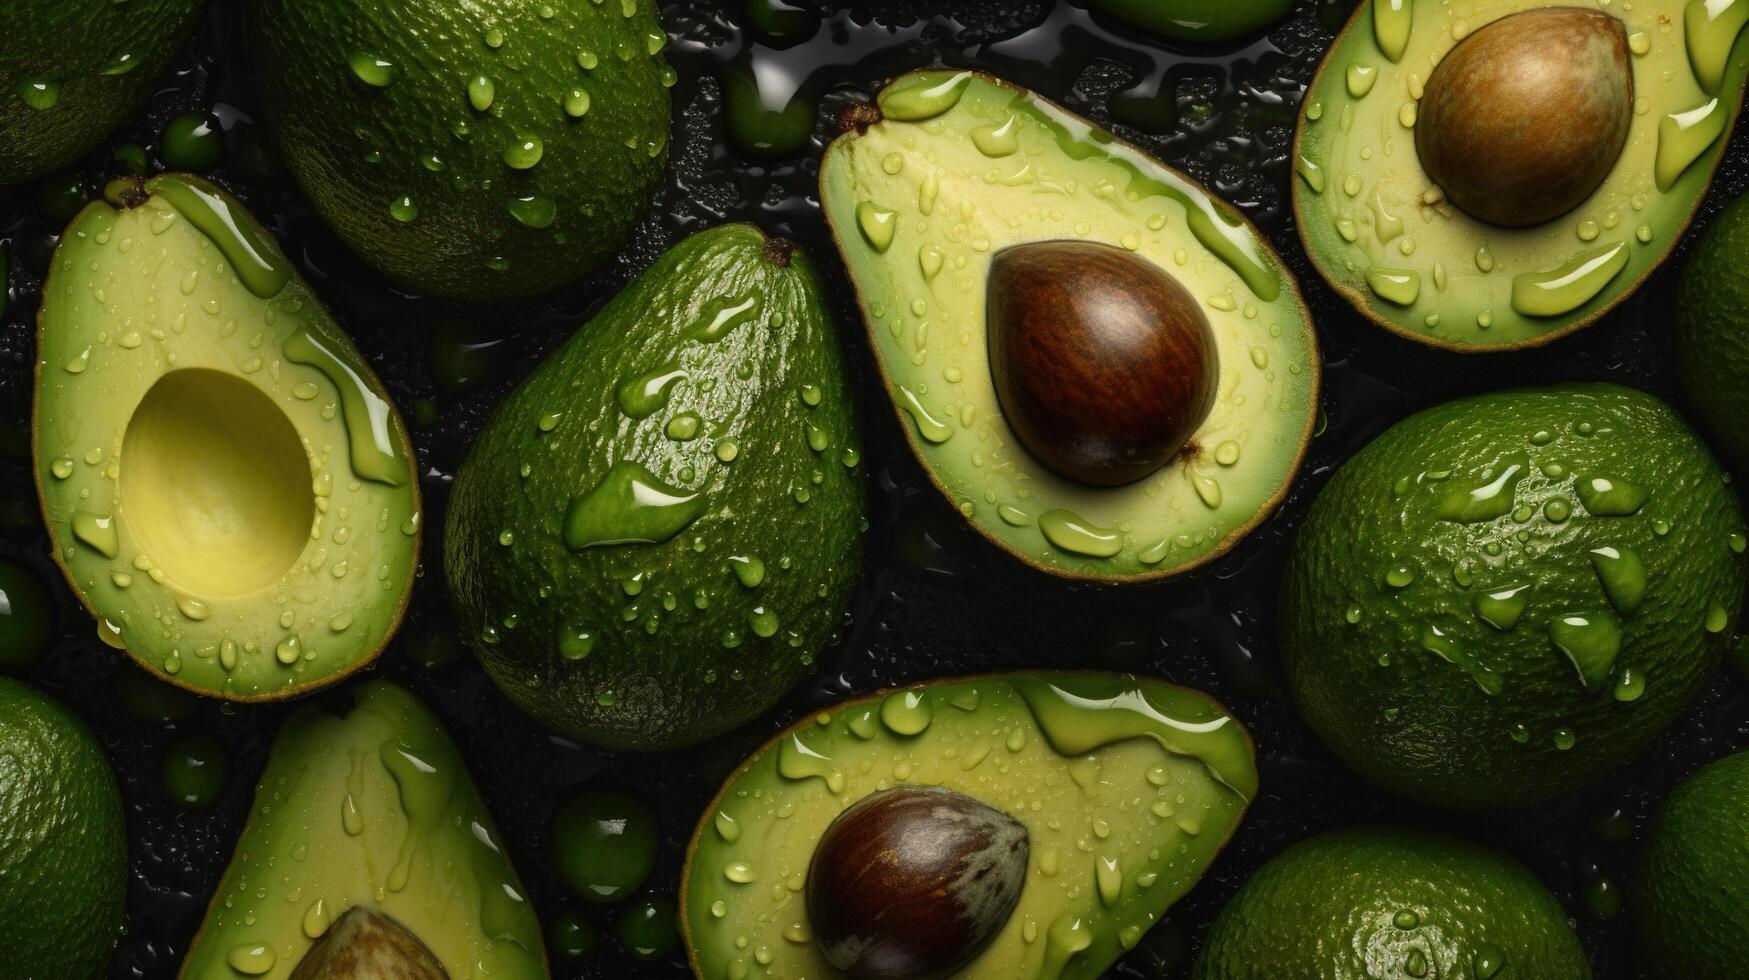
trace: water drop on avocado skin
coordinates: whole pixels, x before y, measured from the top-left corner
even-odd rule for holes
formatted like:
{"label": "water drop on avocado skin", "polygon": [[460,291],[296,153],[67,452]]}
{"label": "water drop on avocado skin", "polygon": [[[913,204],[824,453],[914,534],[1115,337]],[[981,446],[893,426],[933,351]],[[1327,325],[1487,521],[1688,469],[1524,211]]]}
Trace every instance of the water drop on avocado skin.
{"label": "water drop on avocado skin", "polygon": [[[1671,407],[1638,391],[1605,383],[1505,390],[1437,405],[1397,423],[1344,463],[1310,508],[1289,561],[1282,597],[1282,649],[1290,685],[1306,721],[1346,763],[1382,787],[1431,805],[1457,809],[1527,805],[1583,783],[1637,753],[1696,698],[1727,639],[1708,630],[1710,609],[1735,607],[1749,581],[1745,559],[1728,544],[1743,519],[1733,491],[1706,449]],[[1406,655],[1418,635],[1431,657]],[[1420,570],[1411,584],[1399,585],[1402,569]],[[1365,613],[1349,622],[1341,612],[1351,607]]]}
{"label": "water drop on avocado skin", "polygon": [[[509,697],[553,727],[596,744],[651,748],[695,743],[761,712],[803,673],[840,620],[858,564],[863,500],[861,472],[842,465],[825,466],[804,435],[812,425],[830,448],[858,444],[841,348],[807,255],[747,225],[730,225],[695,234],[670,249],[534,370],[496,411],[455,477],[446,531],[452,592],[462,636],[474,637],[483,664]],[[687,681],[652,685],[650,669],[677,670]],[[796,394],[812,386],[814,405]],[[461,557],[487,552],[490,563]],[[497,544],[508,530],[515,547]],[[524,601],[536,589],[546,601]]]}
{"label": "water drop on avocado skin", "polygon": [[[268,123],[282,138],[285,165],[325,221],[360,258],[421,293],[462,300],[524,297],[578,280],[613,253],[647,211],[666,164],[671,103],[657,4],[634,3],[626,15],[585,0],[554,0],[552,17],[542,17],[520,0],[480,0],[468,6],[465,27],[443,3],[364,0],[354,9],[311,8],[300,0],[263,0],[248,19],[254,74],[263,99],[277,106]],[[414,223],[356,207],[360,199],[385,200],[389,191],[419,202],[420,218]],[[362,23],[394,23],[395,28],[361,33]],[[587,229],[566,227],[566,220],[587,221]]]}

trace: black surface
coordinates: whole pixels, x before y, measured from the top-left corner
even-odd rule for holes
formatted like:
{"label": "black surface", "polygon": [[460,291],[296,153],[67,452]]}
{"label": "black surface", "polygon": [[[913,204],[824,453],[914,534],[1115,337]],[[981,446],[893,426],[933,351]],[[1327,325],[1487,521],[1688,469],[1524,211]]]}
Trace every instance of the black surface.
{"label": "black surface", "polygon": [[[1601,979],[1631,978],[1625,921],[1599,922],[1580,897],[1599,873],[1627,883],[1635,843],[1602,844],[1589,828],[1593,813],[1624,805],[1641,835],[1651,810],[1677,778],[1749,741],[1749,694],[1741,681],[1720,675],[1700,704],[1629,769],[1539,811],[1473,817],[1429,814],[1364,786],[1317,744],[1284,699],[1273,637],[1273,599],[1287,543],[1306,504],[1334,466],[1378,431],[1414,409],[1463,393],[1521,384],[1608,377],[1675,399],[1668,338],[1675,259],[1631,302],[1580,336],[1531,353],[1465,357],[1422,348],[1364,323],[1324,287],[1305,261],[1286,206],[1291,135],[1298,100],[1349,1],[1309,0],[1269,36],[1211,49],[1180,49],[1093,21],[1071,3],[945,4],[900,0],[832,15],[815,39],[782,53],[746,48],[736,27],[741,5],[668,3],[669,58],[679,71],[672,170],[663,196],[619,258],[586,284],[538,302],[459,308],[410,296],[365,269],[316,219],[290,182],[250,148],[267,145],[241,44],[239,2],[214,0],[205,28],[144,113],[111,141],[148,144],[165,118],[189,108],[214,108],[227,128],[227,159],[214,173],[270,225],[374,364],[411,423],[427,398],[437,421],[414,432],[430,511],[423,572],[408,625],[376,669],[430,700],[459,740],[537,904],[548,918],[572,897],[552,868],[548,823],[556,797],[585,782],[629,784],[658,803],[665,843],[653,887],[676,889],[684,842],[716,782],[741,755],[785,721],[850,694],[913,679],[1030,665],[1131,668],[1211,691],[1240,715],[1259,742],[1264,792],[1224,857],[1115,975],[1175,977],[1223,901],[1269,855],[1319,829],[1379,818],[1421,820],[1494,841],[1530,864],[1568,906]],[[508,704],[470,660],[426,670],[405,655],[421,636],[448,633],[437,537],[449,479],[476,430],[513,383],[633,273],[690,229],[746,219],[805,244],[844,297],[843,273],[825,241],[815,202],[817,157],[836,110],[901,70],[936,63],[978,66],[1007,76],[1101,122],[1147,120],[1153,130],[1113,127],[1237,203],[1266,230],[1300,278],[1317,317],[1326,360],[1325,425],[1284,508],[1225,559],[1166,584],[1118,589],[1067,585],[1019,566],[968,531],[920,473],[867,369],[870,355],[852,308],[839,317],[859,369],[871,500],[870,565],[842,644],[821,654],[819,673],[764,720],[697,751],[655,758],[594,752],[549,737]],[[235,778],[217,809],[186,813],[169,804],[156,773],[173,731],[131,719],[113,696],[113,676],[136,668],[97,641],[92,625],[55,574],[62,626],[57,652],[32,676],[95,725],[124,785],[132,843],[130,926],[111,967],[113,978],[171,978],[230,854],[283,708],[205,703],[176,729],[215,731],[236,747]],[[33,504],[28,461],[7,454],[27,425],[38,282],[56,231],[37,216],[31,187],[0,192],[0,234],[13,258],[9,300],[0,332],[0,505]],[[757,164],[726,150],[717,72],[757,57],[803,75],[823,98],[814,146],[792,158]],[[506,339],[513,363],[501,379],[461,396],[444,394],[427,364],[434,324],[459,321]],[[603,953],[579,965],[555,964],[555,977],[684,977],[684,962],[646,965],[618,956],[605,908]],[[1700,220],[1749,186],[1749,146],[1739,133]],[[52,575],[39,524],[0,539],[0,550]],[[83,172],[100,187],[107,148]]]}

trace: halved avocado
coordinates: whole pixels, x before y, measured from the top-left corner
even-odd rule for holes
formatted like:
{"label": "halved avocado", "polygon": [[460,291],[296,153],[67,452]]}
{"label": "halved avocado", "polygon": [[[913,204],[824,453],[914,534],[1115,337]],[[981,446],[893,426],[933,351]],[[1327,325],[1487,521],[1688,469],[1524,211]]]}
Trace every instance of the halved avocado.
{"label": "halved avocado", "polygon": [[[830,829],[866,836],[868,807],[883,805],[894,789],[923,790],[956,811],[933,828],[949,839],[970,810],[998,810],[989,822],[1022,826],[1024,875],[1017,903],[994,913],[974,910],[983,881],[919,882],[913,891],[874,896],[887,907],[886,919],[908,923],[899,941],[950,927],[960,910],[982,918],[994,937],[974,958],[951,969],[949,976],[1025,980],[1098,977],[1192,887],[1216,857],[1259,789],[1253,747],[1241,724],[1205,695],[1156,680],[1102,673],[1031,672],[939,681],[855,699],[796,723],[739,766],[705,812],[692,838],[682,882],[682,922],[692,966],[698,977],[797,980],[837,976],[827,957],[874,948],[868,941],[822,942],[813,891],[844,872],[873,890],[907,851],[931,852],[897,838],[868,858],[868,847],[843,847],[855,867],[830,867],[839,858],[819,844]],[[861,922],[864,932],[891,931],[891,922]],[[998,828],[995,837],[1010,844],[1014,834]]]}
{"label": "halved avocado", "polygon": [[[464,763],[436,716],[408,692],[385,681],[371,681],[349,689],[352,706],[339,716],[311,703],[286,718],[257,789],[254,808],[179,974],[181,980],[374,978],[544,980],[548,975],[539,922]],[[383,972],[348,968],[373,959]]]}
{"label": "halved avocado", "polygon": [[[1169,167],[1030,92],[977,72],[933,70],[907,74],[844,118],[849,129],[830,146],[821,167],[822,207],[860,298],[878,363],[910,444],[943,494],[990,540],[1036,567],[1067,578],[1136,582],[1182,572],[1219,557],[1274,510],[1301,461],[1316,415],[1319,361],[1312,324],[1293,279],[1260,234],[1230,207]],[[1077,298],[1099,297],[1078,316],[1057,315]]]}
{"label": "halved avocado", "polygon": [[1737,114],[1749,68],[1742,28],[1749,19],[1749,0],[1652,0],[1595,7],[1548,6],[1540,0],[1483,0],[1457,5],[1429,0],[1369,0],[1356,10],[1307,92],[1296,140],[1295,210],[1307,253],[1331,286],[1369,319],[1409,339],[1462,352],[1544,345],[1592,323],[1632,293],[1679,241],[1710,184]]}
{"label": "halved avocado", "polygon": [[264,229],[228,194],[199,178],[167,173],[147,180],[118,179],[72,222],[56,250],[41,309],[33,429],[37,485],[56,560],[98,624],[98,635],[162,679],[197,692],[240,701],[282,698],[337,681],[376,657],[400,621],[414,578],[421,526],[415,463],[402,422],[370,368]]}

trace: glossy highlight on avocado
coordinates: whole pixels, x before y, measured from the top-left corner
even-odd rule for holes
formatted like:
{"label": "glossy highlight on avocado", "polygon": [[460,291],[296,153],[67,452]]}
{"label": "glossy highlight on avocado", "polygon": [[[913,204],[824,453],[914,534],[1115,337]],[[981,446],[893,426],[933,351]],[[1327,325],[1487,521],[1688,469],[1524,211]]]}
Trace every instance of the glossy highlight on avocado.
{"label": "glossy highlight on avocado", "polygon": [[1438,978],[1457,980],[1588,980],[1592,971],[1560,903],[1528,869],[1504,852],[1454,836],[1411,828],[1379,827],[1328,831],[1294,844],[1257,870],[1230,900],[1208,932],[1189,980],[1412,980]]}
{"label": "glossy highlight on avocado", "polygon": [[1296,140],[1295,210],[1306,251],[1332,287],[1372,321],[1410,339],[1454,350],[1512,349],[1545,344],[1590,324],[1633,292],[1681,238],[1720,160],[1749,72],[1741,35],[1749,16],[1749,0],[1658,0],[1592,9],[1522,0],[1482,0],[1459,7],[1430,0],[1369,0],[1358,8],[1306,93]]}
{"label": "glossy highlight on avocado", "polygon": [[37,485],[56,560],[97,624],[98,635],[162,679],[199,692],[239,701],[281,698],[332,683],[373,660],[396,628],[410,596],[422,519],[413,457],[402,423],[374,374],[265,230],[228,194],[199,178],[168,173],[146,180],[119,178],[72,222],[56,250],[41,312],[33,429]]}
{"label": "glossy highlight on avocado", "polygon": [[[236,850],[179,973],[180,980],[286,979],[311,955],[322,961],[338,957],[326,944],[378,935],[406,948],[389,958],[422,978],[432,975],[419,947],[453,978],[489,976],[503,980],[544,980],[548,975],[538,921],[459,753],[434,714],[407,692],[385,681],[370,681],[341,693],[353,703],[339,715],[310,704],[288,716],[276,741]],[[382,939],[359,946],[364,953],[381,946]],[[316,971],[312,979],[342,975]]]}
{"label": "glossy highlight on avocado", "polygon": [[735,727],[766,709],[806,672],[840,624],[860,568],[865,501],[854,409],[841,347],[810,261],[791,245],[741,223],[698,232],[668,250],[537,368],[496,410],[454,480],[448,514],[445,567],[459,623],[486,669],[512,700],[545,724],[577,739],[615,748],[657,749],[691,744]]}
{"label": "glossy highlight on avocado", "polygon": [[1469,809],[1530,805],[1581,785],[1634,756],[1693,702],[1720,661],[1748,581],[1744,519],[1727,476],[1673,409],[1649,395],[1617,385],[1593,383],[1495,392],[1434,406],[1396,424],[1347,461],[1316,498],[1295,541],[1281,595],[1282,651],[1300,714],[1345,763],[1384,788],[1430,805]]}
{"label": "glossy highlight on avocado", "polygon": [[136,112],[193,27],[203,4],[198,0],[131,0],[125,8],[110,2],[77,2],[73,0],[10,0],[5,11],[5,31],[0,34],[0,186],[21,183],[70,164],[94,148],[127,117]]}
{"label": "glossy highlight on avocado", "polygon": [[802,899],[820,837],[847,806],[894,787],[944,787],[1002,812],[1026,828],[1029,859],[1018,903],[986,950],[950,976],[1049,980],[1098,977],[1197,882],[1236,827],[1258,788],[1252,745],[1240,723],[1203,694],[1157,681],[1108,673],[1028,672],[929,683],[849,701],[794,724],[736,770],[702,817],[691,844],[682,889],[682,912],[692,966],[699,976],[794,980],[830,975]]}
{"label": "glossy highlight on avocado", "polygon": [[615,251],[647,210],[666,161],[673,71],[660,56],[667,41],[653,0],[552,0],[546,3],[482,0],[459,6],[448,0],[352,0],[339,4],[260,0],[251,6],[251,52],[270,123],[288,166],[323,218],[357,254],[393,278],[432,295],[468,299],[529,296],[580,279]]}
{"label": "glossy highlight on avocado", "polygon": [[[903,76],[880,92],[875,108],[848,117],[854,127],[831,144],[821,168],[822,207],[858,293],[877,360],[909,443],[949,501],[988,539],[1040,569],[1065,577],[1130,582],[1174,574],[1217,558],[1273,510],[1298,466],[1315,417],[1319,361],[1310,319],[1292,279],[1262,237],[1232,209],[1169,168],[1029,92],[973,71],[929,70]],[[1011,328],[993,318],[987,299],[1003,254],[1067,238],[1081,247],[1108,247],[1167,277],[1194,301],[1212,339],[1213,401],[1205,407],[1188,394],[1161,400],[1174,407],[1188,406],[1189,437],[1162,465],[1117,488],[1090,483],[1086,472],[1063,475],[1028,449],[1004,411],[993,373],[993,335]],[[1083,369],[1064,378],[1101,376],[1091,356]],[[1127,384],[1158,372],[1140,370],[1125,374]],[[1108,397],[1129,397],[1126,385],[1111,385]],[[1086,338],[1111,337],[1110,331],[1086,329]]]}

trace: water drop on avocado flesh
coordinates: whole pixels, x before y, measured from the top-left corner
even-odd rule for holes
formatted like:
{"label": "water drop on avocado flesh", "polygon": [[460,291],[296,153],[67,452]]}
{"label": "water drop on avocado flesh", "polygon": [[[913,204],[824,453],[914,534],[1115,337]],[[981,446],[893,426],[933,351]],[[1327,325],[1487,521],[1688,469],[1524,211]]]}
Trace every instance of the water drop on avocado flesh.
{"label": "water drop on avocado flesh", "polygon": [[1451,202],[1482,222],[1522,228],[1547,222],[1579,206],[1601,185],[1622,153],[1633,117],[1635,88],[1626,29],[1618,18],[1598,11],[1554,7],[1526,11],[1496,20],[1465,38],[1441,60],[1428,79],[1415,130],[1415,146],[1425,171]]}
{"label": "water drop on avocado flesh", "polygon": [[994,256],[988,279],[987,317],[992,378],[1007,421],[1028,450],[1052,470],[1076,482],[1113,487],[1148,476],[1181,451],[1207,416],[1216,395],[1217,353],[1208,318],[1183,285],[1152,262],[1108,244],[1049,240],[1013,246]]}

